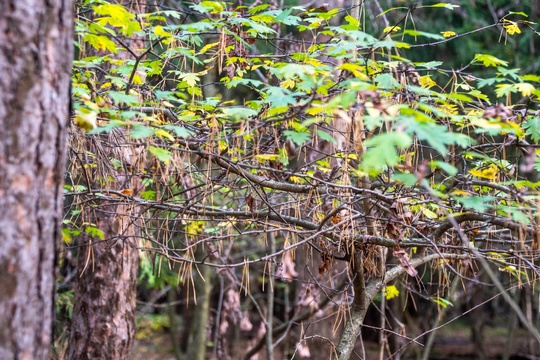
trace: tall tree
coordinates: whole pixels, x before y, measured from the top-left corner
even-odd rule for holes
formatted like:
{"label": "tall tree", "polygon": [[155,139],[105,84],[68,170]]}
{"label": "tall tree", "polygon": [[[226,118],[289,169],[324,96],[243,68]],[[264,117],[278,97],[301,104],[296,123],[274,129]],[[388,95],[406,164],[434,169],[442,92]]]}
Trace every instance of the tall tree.
{"label": "tall tree", "polygon": [[[81,247],[78,256],[78,269],[80,273],[75,290],[75,303],[67,355],[68,359],[94,359],[98,358],[119,359],[130,359],[134,342],[135,328],[135,309],[138,254],[136,243],[140,235],[136,220],[140,207],[127,204],[104,206],[103,202],[97,202],[93,208],[86,214],[85,223],[89,224],[88,231],[79,238]],[[110,190],[123,189],[125,193],[132,192],[136,195],[140,195],[141,185],[140,179],[130,176],[128,169],[135,169],[138,162],[138,145],[130,146],[122,131],[117,131],[104,136],[86,136],[80,132],[74,136],[74,143],[81,144],[74,157],[86,163],[91,162],[96,166],[90,168],[80,165],[89,190],[102,188]],[[134,14],[129,13],[118,4],[105,4],[92,7],[97,14],[114,16],[114,11],[120,11],[127,16],[124,20],[132,29],[129,35],[122,32],[129,44],[119,51],[118,58],[127,61],[133,57],[137,57],[136,52],[145,46],[144,40],[132,32],[142,29]],[[144,7],[134,4],[134,13],[144,13]],[[95,56],[99,55],[95,48],[90,48],[87,55]],[[112,71],[108,63],[102,68],[106,71]],[[97,79],[104,80],[103,73]],[[124,164],[119,168],[115,163]],[[126,1],[119,3],[130,4]]]}
{"label": "tall tree", "polygon": [[3,242],[0,251],[0,359],[48,359],[52,333],[55,263],[60,221],[62,214],[62,191],[66,146],[66,130],[69,117],[69,89],[71,62],[72,42],[72,6],[69,0],[12,0],[0,2],[0,67],[2,74],[0,81],[0,188],[0,238]]}

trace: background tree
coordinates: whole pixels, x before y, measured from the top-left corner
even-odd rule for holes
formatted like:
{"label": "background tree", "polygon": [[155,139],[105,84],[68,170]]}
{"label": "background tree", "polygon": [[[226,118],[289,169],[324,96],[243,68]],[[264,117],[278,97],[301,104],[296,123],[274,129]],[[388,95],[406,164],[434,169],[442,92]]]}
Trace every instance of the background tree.
{"label": "background tree", "polygon": [[[77,263],[78,272],[69,342],[66,359],[131,359],[134,342],[137,270],[139,257],[137,247],[140,231],[136,218],[140,212],[140,207],[127,204],[104,204],[98,200],[94,207],[88,208],[80,214],[80,220],[85,226],[85,234],[79,237]],[[139,195],[142,187],[140,179],[131,175],[145,160],[140,155],[139,144],[118,147],[126,139],[124,132],[119,130],[101,136],[85,138],[72,137],[71,156],[78,160],[68,170],[73,171],[75,167],[83,171],[81,179],[88,189],[98,187],[114,189]],[[104,26],[99,29],[115,34],[115,25],[121,24],[124,28],[116,34],[121,45],[115,50],[117,59],[127,61],[138,61],[144,57],[145,39],[135,33],[142,28],[135,15],[145,13],[146,4],[134,2],[121,1],[113,4],[102,4],[94,6],[95,14],[89,14]],[[101,65],[102,72],[94,80],[97,88],[107,81],[106,73],[115,71],[115,64],[105,63]],[[79,48],[81,56],[97,57],[106,54],[100,47]],[[91,114],[86,113],[77,119],[87,126],[92,126]],[[93,29],[88,28],[85,37],[95,36]],[[88,14],[83,12],[79,14],[83,20]],[[119,166],[113,161],[121,161],[123,165]]]}
{"label": "background tree", "polygon": [[62,190],[66,149],[66,140],[70,98],[69,89],[71,58],[65,54],[72,54],[72,11],[70,1],[4,1],[0,7],[0,67],[3,73],[0,83],[0,204],[2,211],[0,218],[0,237],[2,244],[0,251],[0,288],[0,359],[48,359],[53,327],[55,264],[60,238],[60,223],[62,215]]}
{"label": "background tree", "polygon": [[[471,310],[441,310],[462,305],[480,309],[488,302],[494,311],[511,314],[527,330],[528,354],[538,353],[539,336],[532,310],[539,306],[532,295],[538,272],[537,209],[538,168],[538,114],[528,106],[537,98],[539,77],[527,69],[515,69],[509,59],[487,50],[461,54],[462,60],[437,58],[440,50],[483,35],[503,46],[537,35],[527,13],[505,8],[496,10],[497,18],[471,29],[453,27],[453,21],[440,31],[428,20],[444,16],[465,17],[470,9],[447,3],[382,8],[380,2],[355,2],[345,9],[256,2],[247,4],[205,1],[198,4],[170,2],[150,6],[145,14],[136,14],[141,27],[133,25],[133,15],[128,8],[88,2],[80,13],[97,12],[100,18],[81,17],[77,27],[84,42],[107,54],[78,59],[74,79],[75,123],[91,132],[76,131],[73,145],[108,134],[117,153],[97,149],[83,153],[91,162],[74,155],[70,170],[73,180],[66,193],[71,204],[66,221],[65,238],[83,233],[97,241],[101,235],[83,214],[117,205],[145,210],[128,214],[130,227],[142,230],[128,242],[142,251],[140,281],[156,289],[140,290],[148,309],[170,291],[171,306],[183,304],[169,314],[182,325],[171,332],[186,353],[201,345],[202,333],[188,335],[193,324],[206,329],[207,353],[216,357],[261,355],[271,358],[273,354],[349,358],[355,352],[365,359],[374,356],[363,344],[376,338],[379,358],[407,356],[429,347],[445,313],[455,321]],[[145,57],[125,58],[117,56],[131,30],[147,37]],[[114,168],[124,169],[126,178],[139,179],[144,189],[122,188],[109,179]],[[135,165],[120,153],[136,144],[143,161]],[[484,325],[473,315],[474,338],[481,342]],[[530,289],[522,303],[515,289]],[[193,315],[195,307],[208,316]],[[465,301],[477,294],[472,306]],[[210,267],[217,276],[207,275]]]}

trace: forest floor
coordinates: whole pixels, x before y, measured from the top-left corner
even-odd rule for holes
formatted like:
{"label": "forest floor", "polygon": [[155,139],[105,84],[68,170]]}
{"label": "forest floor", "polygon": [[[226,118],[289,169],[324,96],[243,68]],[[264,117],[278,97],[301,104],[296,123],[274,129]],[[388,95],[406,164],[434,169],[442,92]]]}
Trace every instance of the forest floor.
{"label": "forest floor", "polygon": [[[428,359],[435,360],[460,360],[479,359],[477,346],[473,343],[470,328],[461,324],[454,324],[438,330]],[[172,342],[171,334],[162,330],[153,332],[146,340],[139,340],[136,345],[133,360],[175,360],[174,349]],[[535,342],[529,343],[530,337],[525,329],[517,328],[511,335],[511,347],[507,350],[511,360],[530,359],[540,359],[538,346]],[[489,359],[502,359],[510,336],[508,329],[501,327],[486,327],[484,331],[484,339],[483,346]],[[379,359],[379,352],[380,346],[375,342],[365,342],[366,359]],[[421,359],[421,349],[418,345],[415,349],[411,347],[402,356],[403,360]],[[312,349],[310,359],[319,360],[324,360],[328,358],[327,351],[319,351]],[[238,348],[244,350],[248,348],[248,344],[241,344]],[[264,353],[259,355],[259,360],[265,359]],[[286,360],[280,356],[275,356],[276,360]],[[530,346],[536,347],[531,352]],[[208,359],[212,358],[210,351]],[[531,355],[536,351],[536,356]]]}

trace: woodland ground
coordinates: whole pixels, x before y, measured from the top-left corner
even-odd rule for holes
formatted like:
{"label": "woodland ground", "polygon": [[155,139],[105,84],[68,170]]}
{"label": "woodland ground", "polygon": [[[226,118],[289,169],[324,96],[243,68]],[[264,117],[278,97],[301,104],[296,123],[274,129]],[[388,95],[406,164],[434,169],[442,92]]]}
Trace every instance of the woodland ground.
{"label": "woodland ground", "polygon": [[[447,326],[439,330],[432,349],[430,359],[435,360],[472,360],[477,358],[475,346],[471,340],[471,329],[465,321]],[[136,345],[133,360],[175,360],[171,337],[167,330],[157,330],[149,338],[150,340],[139,340]],[[484,345],[488,352],[489,359],[501,359],[504,353],[505,346],[508,336],[508,329],[500,327],[485,327],[485,341]],[[525,359],[539,359],[528,355],[528,332],[523,329],[515,329],[513,342],[510,353],[512,360]],[[380,345],[374,342],[365,342],[367,359],[378,359]],[[410,359],[416,359],[420,352],[409,351],[402,358],[403,360]],[[321,360],[326,359],[326,356],[322,357],[313,356],[319,352],[315,349],[316,345],[312,344],[312,355],[310,359]],[[264,359],[265,355],[261,351],[259,359]],[[242,344],[238,347],[245,350],[247,346]],[[276,355],[275,360],[285,360]]]}

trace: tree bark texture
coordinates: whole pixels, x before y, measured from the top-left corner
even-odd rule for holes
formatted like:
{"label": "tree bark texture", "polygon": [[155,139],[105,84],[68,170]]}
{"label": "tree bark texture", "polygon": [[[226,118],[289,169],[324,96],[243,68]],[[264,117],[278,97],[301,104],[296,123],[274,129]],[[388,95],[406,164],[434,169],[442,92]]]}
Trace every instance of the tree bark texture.
{"label": "tree bark texture", "polygon": [[135,310],[138,252],[136,248],[130,244],[134,230],[125,214],[129,214],[131,210],[127,205],[121,205],[116,208],[108,207],[111,212],[116,212],[115,219],[105,216],[106,212],[96,211],[97,227],[103,231],[106,237],[104,241],[90,239],[84,248],[80,249],[77,265],[80,272],[80,276],[75,291],[75,301],[67,355],[67,359],[131,359],[135,330]]}
{"label": "tree bark texture", "polygon": [[73,34],[72,29],[72,2],[68,0],[5,0],[0,3],[0,242],[0,359],[48,359],[51,340],[54,309],[55,256],[59,239],[62,210],[62,192],[65,161],[67,124],[69,119],[70,77]]}

